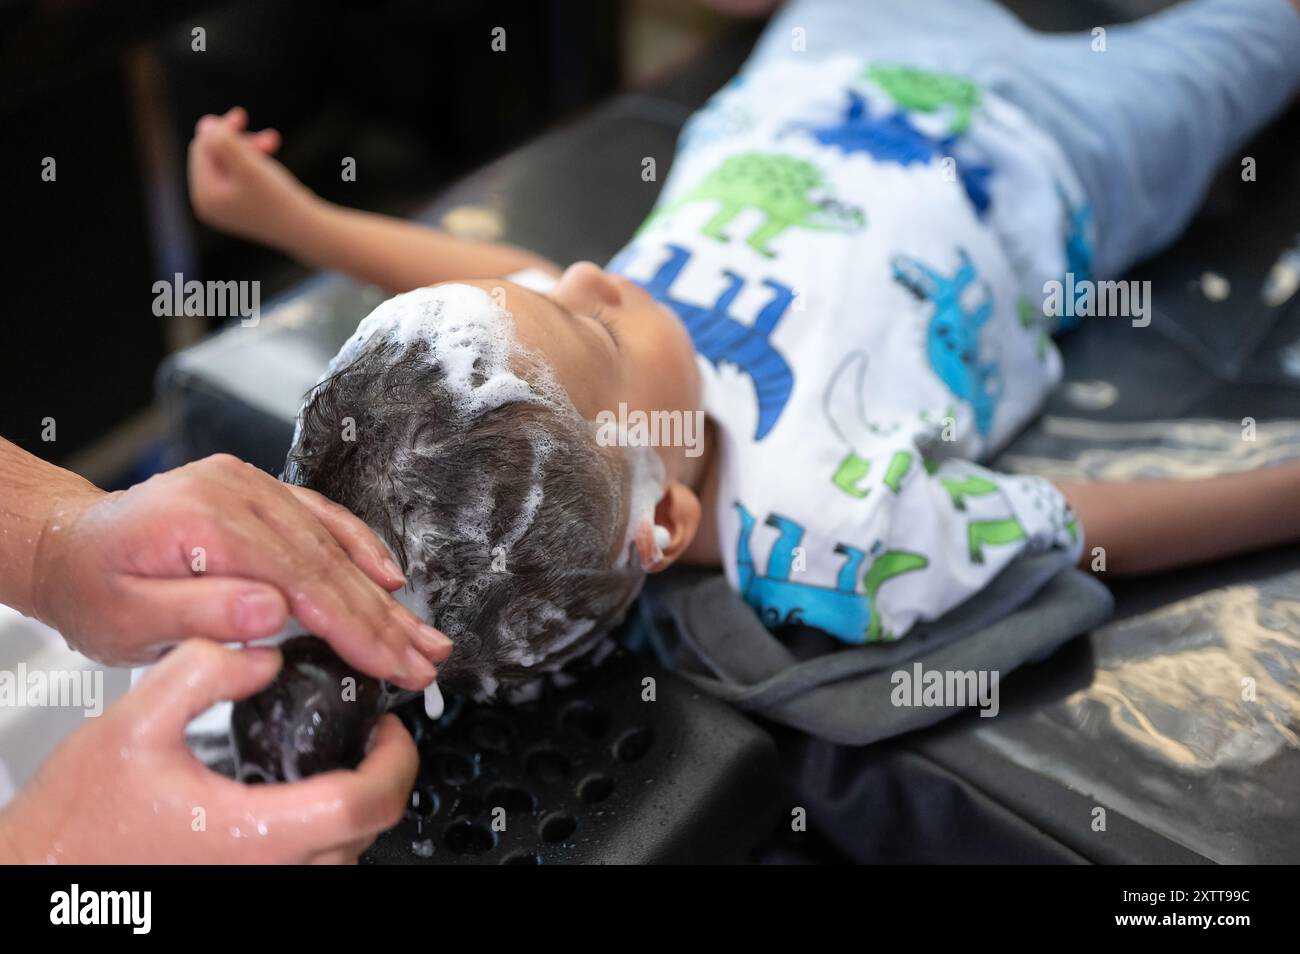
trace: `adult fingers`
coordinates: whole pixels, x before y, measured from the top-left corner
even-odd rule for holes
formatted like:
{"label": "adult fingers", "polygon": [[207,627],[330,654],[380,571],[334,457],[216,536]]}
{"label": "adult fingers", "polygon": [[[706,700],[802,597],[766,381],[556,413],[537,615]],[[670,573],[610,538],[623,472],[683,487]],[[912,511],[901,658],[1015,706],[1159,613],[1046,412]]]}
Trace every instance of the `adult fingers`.
{"label": "adult fingers", "polygon": [[[292,485],[284,485],[314,515],[359,568],[373,581],[388,590],[398,590],[406,583],[400,568],[392,558],[383,543],[371,528],[348,510],[312,490]],[[434,663],[444,661],[451,652],[451,642],[443,633],[417,619],[417,624],[412,636],[422,655]]]}
{"label": "adult fingers", "polygon": [[267,647],[230,649],[206,640],[187,640],[166,655],[131,691],[126,698],[130,705],[128,716],[134,719],[133,738],[178,744],[183,737],[185,728],[192,719],[219,702],[242,699],[255,693],[270,683],[282,665],[282,657],[277,649]]}
{"label": "adult fingers", "polygon": [[389,591],[399,589],[406,581],[401,569],[392,558],[381,540],[365,523],[348,510],[312,490],[292,485],[284,485],[324,525],[357,565],[375,582]]}
{"label": "adult fingers", "polygon": [[[344,660],[369,673],[389,679],[406,689],[421,689],[436,677],[433,661],[445,658],[450,653],[450,641],[419,619],[373,581],[353,561],[329,530],[291,494],[282,494],[291,507],[278,500],[260,500],[253,503],[254,510],[303,567],[298,589],[287,590],[294,615],[335,649]],[[382,654],[381,648],[400,662],[391,675],[373,668],[372,658]],[[322,613],[321,609],[341,603],[343,613]]]}
{"label": "adult fingers", "polygon": [[395,715],[383,715],[376,727],[369,752],[356,770],[328,772],[300,782],[248,788],[249,809],[260,818],[266,818],[270,835],[278,840],[279,849],[294,857],[310,857],[324,852],[349,850],[359,843],[368,844],[377,834],[397,823],[406,807],[419,765],[418,752],[409,734]]}
{"label": "adult fingers", "polygon": [[203,576],[190,579],[124,578],[120,585],[129,617],[115,622],[137,645],[156,645],[159,641],[198,637],[223,642],[244,642],[273,635],[288,622],[289,608],[285,596],[273,586],[248,579]]}
{"label": "adult fingers", "polygon": [[359,670],[409,689],[420,689],[435,677],[433,665],[413,644],[417,628],[422,624],[358,568],[313,515],[285,493],[282,499],[262,499],[251,485],[242,500],[232,501],[222,517],[208,519],[195,532],[205,543],[208,576],[235,577],[269,584],[285,595],[291,613],[311,632],[326,640],[345,661]]}
{"label": "adult fingers", "polygon": [[191,465],[189,498],[199,494],[206,502],[203,516],[191,520],[186,535],[206,540],[208,574],[259,580],[272,585],[285,594],[292,614],[310,631],[323,638],[349,665],[413,691],[426,687],[437,675],[431,660],[445,657],[449,649],[443,638],[393,598],[363,572],[319,517],[282,483],[237,459],[219,456]]}

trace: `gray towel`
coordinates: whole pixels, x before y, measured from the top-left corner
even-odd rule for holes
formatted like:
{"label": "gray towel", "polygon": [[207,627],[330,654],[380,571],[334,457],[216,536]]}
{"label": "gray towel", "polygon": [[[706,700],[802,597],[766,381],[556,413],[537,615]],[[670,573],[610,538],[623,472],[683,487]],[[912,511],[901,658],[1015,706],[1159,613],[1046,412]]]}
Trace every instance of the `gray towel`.
{"label": "gray towel", "polygon": [[1059,554],[1028,555],[1008,566],[986,589],[936,622],[920,625],[899,641],[841,648],[802,660],[770,633],[721,575],[667,575],[657,581],[643,602],[655,625],[646,629],[657,651],[698,687],[736,706],[836,743],[862,745],[928,726],[961,710],[959,706],[904,707],[891,702],[894,673],[920,662],[925,671],[996,671],[1000,678],[1022,664],[1045,658],[1067,641],[1104,621],[1114,605],[1107,589],[1093,577],[1063,565]]}

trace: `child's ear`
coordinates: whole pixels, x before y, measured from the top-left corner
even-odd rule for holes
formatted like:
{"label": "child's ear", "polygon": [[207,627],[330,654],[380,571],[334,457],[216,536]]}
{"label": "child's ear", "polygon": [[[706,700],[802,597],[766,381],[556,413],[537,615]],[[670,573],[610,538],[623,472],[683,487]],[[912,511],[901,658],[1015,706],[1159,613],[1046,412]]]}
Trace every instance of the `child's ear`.
{"label": "child's ear", "polygon": [[637,551],[642,568],[647,572],[660,572],[673,564],[687,549],[694,539],[700,523],[702,511],[701,504],[692,490],[683,483],[674,482],[667,485],[655,509],[653,526],[649,521],[644,521],[637,534]]}

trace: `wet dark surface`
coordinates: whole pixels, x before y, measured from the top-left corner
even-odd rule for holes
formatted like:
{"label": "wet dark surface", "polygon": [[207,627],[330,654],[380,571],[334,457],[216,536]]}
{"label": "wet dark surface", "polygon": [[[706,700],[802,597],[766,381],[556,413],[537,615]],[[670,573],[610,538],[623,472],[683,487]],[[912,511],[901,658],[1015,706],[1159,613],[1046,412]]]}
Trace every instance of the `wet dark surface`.
{"label": "wet dark surface", "polygon": [[255,695],[234,704],[232,712],[232,741],[237,777],[246,782],[274,782],[300,779],[337,768],[355,768],[364,756],[366,743],[381,711],[381,691],[379,682],[352,669],[316,636],[299,636],[282,643],[283,666],[273,683]]}
{"label": "wet dark surface", "polygon": [[771,824],[777,796],[774,749],[768,736],[751,722],[640,657],[619,650],[595,669],[585,666],[548,679],[538,700],[517,706],[481,705],[452,697],[437,724],[425,717],[420,699],[397,710],[421,749],[421,770],[405,817],[364,855],[364,864],[722,862],[742,860]]}

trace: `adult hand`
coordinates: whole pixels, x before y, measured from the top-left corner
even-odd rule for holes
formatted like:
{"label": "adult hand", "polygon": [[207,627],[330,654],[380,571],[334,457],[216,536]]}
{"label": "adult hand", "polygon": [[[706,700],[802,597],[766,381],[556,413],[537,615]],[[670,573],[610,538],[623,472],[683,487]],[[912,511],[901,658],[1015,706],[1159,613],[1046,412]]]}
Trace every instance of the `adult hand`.
{"label": "adult hand", "polygon": [[367,756],[354,771],[332,771],[292,784],[246,786],[210,771],[184,745],[186,723],[216,702],[247,697],[268,684],[281,667],[280,652],[269,648],[228,649],[204,640],[191,640],[173,651],[124,697],[65,740],[0,818],[0,861],[39,863],[353,863],[379,833],[399,821],[418,770],[418,753],[409,735],[396,716],[386,715],[376,727]]}
{"label": "adult hand", "polygon": [[434,665],[450,654],[450,642],[386,593],[404,585],[403,575],[380,540],[354,514],[311,491],[282,483],[230,455],[217,455],[153,477],[126,491],[108,494],[86,485],[63,492],[45,520],[34,554],[31,601],[35,616],[60,631],[72,646],[110,665],[151,662],[179,640],[194,636],[239,643],[272,635],[293,616],[354,668],[408,689],[421,690],[437,676]]}

